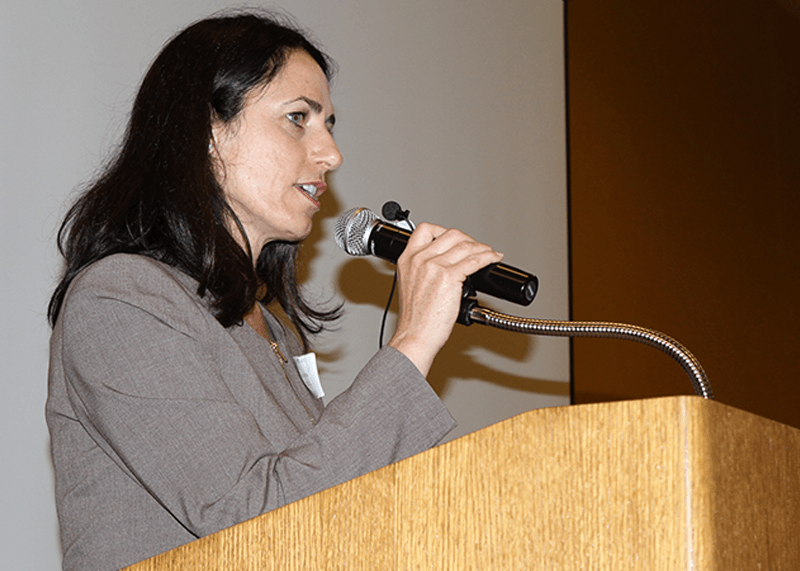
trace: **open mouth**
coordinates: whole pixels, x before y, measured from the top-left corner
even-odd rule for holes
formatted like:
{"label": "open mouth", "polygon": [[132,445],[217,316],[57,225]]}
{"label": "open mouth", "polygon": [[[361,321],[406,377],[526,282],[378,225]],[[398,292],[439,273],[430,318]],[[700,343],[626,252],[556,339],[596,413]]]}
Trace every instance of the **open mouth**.
{"label": "open mouth", "polygon": [[298,184],[295,186],[308,195],[315,200],[319,190],[316,184]]}

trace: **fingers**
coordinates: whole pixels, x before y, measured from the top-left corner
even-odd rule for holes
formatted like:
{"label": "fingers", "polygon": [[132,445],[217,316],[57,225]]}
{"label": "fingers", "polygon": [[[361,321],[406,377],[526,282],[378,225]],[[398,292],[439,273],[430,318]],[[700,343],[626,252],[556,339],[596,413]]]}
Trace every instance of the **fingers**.
{"label": "fingers", "polygon": [[451,268],[454,276],[461,282],[468,276],[489,264],[498,262],[503,258],[503,254],[497,252],[487,245],[476,241],[469,236],[456,229],[446,229],[438,225],[423,223],[417,227],[397,265],[404,265],[415,264],[421,267],[427,263],[432,263],[442,268]]}
{"label": "fingers", "polygon": [[476,241],[462,232],[431,224],[420,224],[412,235],[404,252],[398,260],[398,270],[400,309],[397,330],[389,344],[402,351],[426,374],[435,356],[449,337],[460,307],[463,281],[469,276],[488,264],[499,262],[503,256],[487,245]]}

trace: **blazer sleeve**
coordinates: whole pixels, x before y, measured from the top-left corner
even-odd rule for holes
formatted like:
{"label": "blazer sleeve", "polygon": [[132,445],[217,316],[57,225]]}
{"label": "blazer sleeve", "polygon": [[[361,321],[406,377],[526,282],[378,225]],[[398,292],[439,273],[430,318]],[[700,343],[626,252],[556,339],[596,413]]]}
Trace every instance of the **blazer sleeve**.
{"label": "blazer sleeve", "polygon": [[[81,277],[71,290],[60,315],[60,350],[67,391],[75,414],[97,445],[189,531],[196,536],[206,535],[424,450],[436,444],[456,424],[418,370],[402,354],[388,347],[378,352],[359,373],[349,389],[331,402],[312,426],[298,428],[287,420],[278,403],[270,402],[268,385],[262,402],[245,402],[235,387],[249,374],[246,359],[236,355],[237,346],[194,294],[154,261],[140,259],[112,260]],[[259,422],[258,415],[267,412],[268,422]]]}

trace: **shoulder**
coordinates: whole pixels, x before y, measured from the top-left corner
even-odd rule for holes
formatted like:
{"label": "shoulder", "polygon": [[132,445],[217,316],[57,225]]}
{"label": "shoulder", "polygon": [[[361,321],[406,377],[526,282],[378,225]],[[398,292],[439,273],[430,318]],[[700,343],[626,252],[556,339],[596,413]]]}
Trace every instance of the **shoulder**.
{"label": "shoulder", "polygon": [[127,289],[134,285],[145,288],[163,286],[178,281],[193,281],[190,277],[183,274],[178,270],[146,256],[134,254],[115,254],[106,257],[86,267],[76,277],[71,287],[72,290],[89,288],[112,289],[121,287]]}
{"label": "shoulder", "polygon": [[187,320],[192,318],[206,320],[209,315],[207,301],[196,294],[197,282],[173,267],[145,256],[130,254],[115,254],[93,263],[76,276],[66,295],[63,310],[65,319],[79,315],[100,312],[109,315],[123,306],[137,309],[152,315],[180,329],[188,328]]}

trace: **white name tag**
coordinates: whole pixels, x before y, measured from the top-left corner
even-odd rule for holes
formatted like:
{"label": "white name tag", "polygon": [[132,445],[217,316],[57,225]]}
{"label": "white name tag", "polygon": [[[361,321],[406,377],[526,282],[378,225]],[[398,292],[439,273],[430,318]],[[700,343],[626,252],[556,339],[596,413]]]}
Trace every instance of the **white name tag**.
{"label": "white name tag", "polygon": [[325,394],[320,381],[316,360],[315,353],[311,352],[304,355],[293,357],[298,371],[305,385],[316,398],[322,398]]}

